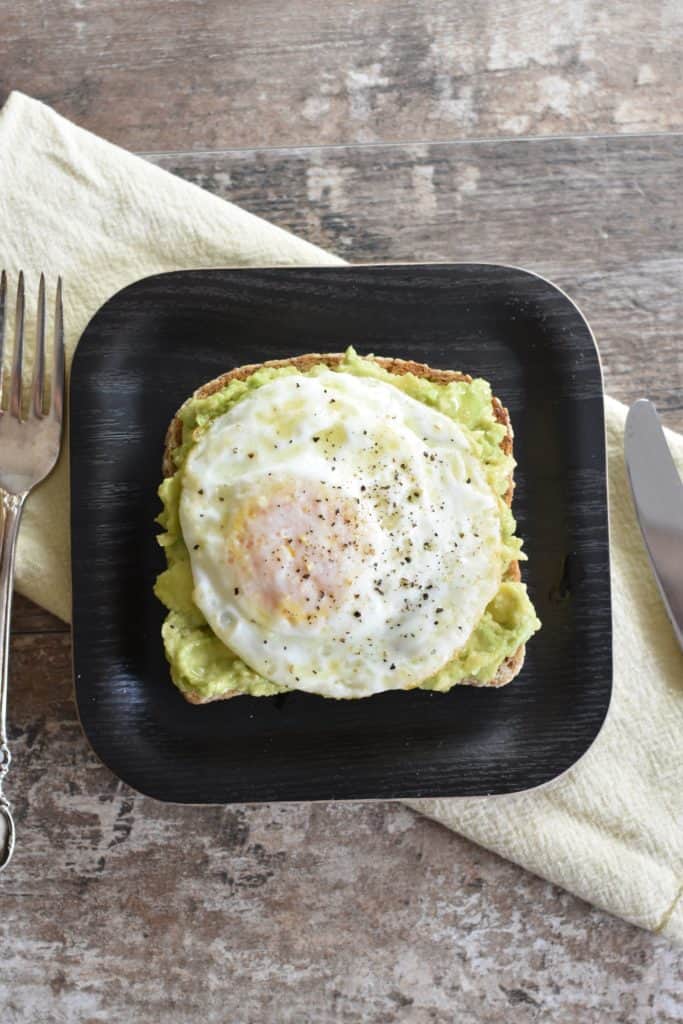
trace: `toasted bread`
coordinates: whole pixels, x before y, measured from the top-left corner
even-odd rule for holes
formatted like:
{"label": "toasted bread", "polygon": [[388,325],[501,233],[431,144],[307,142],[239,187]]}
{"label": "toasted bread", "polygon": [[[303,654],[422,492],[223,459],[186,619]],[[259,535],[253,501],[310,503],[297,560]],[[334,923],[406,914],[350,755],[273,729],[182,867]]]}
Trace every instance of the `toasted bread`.
{"label": "toasted bread", "polygon": [[[277,368],[291,366],[304,372],[321,363],[330,367],[338,366],[344,359],[343,353],[311,354],[286,359],[274,360],[238,367],[206,383],[196,390],[191,398],[205,398],[224,388],[233,380],[244,380],[263,367]],[[376,363],[392,374],[401,375],[409,373],[443,385],[457,380],[470,382],[472,378],[466,374],[455,371],[434,369],[426,364],[395,358],[373,357]],[[516,651],[502,662],[494,678],[485,684],[475,679],[464,679],[457,685],[466,685],[500,687],[510,682],[521,670],[525,655],[525,646],[521,645]],[[182,442],[183,428],[179,410],[171,422],[166,433],[162,464],[162,472],[165,477],[171,476],[175,471],[173,452]],[[513,454],[513,432],[508,411],[496,396],[492,400],[495,419],[506,427],[506,434],[501,442],[501,447],[506,454]],[[190,703],[206,703],[216,700],[222,700],[241,695],[242,691],[229,690],[205,700],[198,696],[184,694]],[[508,567],[506,579],[517,581],[521,579],[519,563],[516,559]],[[504,498],[509,507],[512,502],[514,481],[511,475]]]}

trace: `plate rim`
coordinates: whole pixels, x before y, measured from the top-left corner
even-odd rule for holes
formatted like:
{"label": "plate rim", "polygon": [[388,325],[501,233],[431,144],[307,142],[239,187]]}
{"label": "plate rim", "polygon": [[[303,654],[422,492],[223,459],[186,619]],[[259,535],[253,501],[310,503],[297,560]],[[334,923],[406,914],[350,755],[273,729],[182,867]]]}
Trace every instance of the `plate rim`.
{"label": "plate rim", "polygon": [[[292,274],[354,272],[400,269],[448,270],[486,268],[492,270],[513,272],[536,279],[558,295],[572,310],[585,329],[591,355],[598,373],[599,393],[591,396],[591,400],[599,403],[602,426],[600,452],[605,462],[601,482],[607,538],[606,557],[607,566],[606,597],[609,603],[610,620],[607,635],[609,654],[605,667],[605,680],[609,687],[599,721],[597,715],[591,740],[570,763],[541,781],[526,787],[480,794],[480,796],[503,796],[540,790],[561,779],[585,757],[603,731],[613,701],[614,687],[613,603],[612,597],[608,446],[606,428],[604,374],[600,351],[589,321],[576,301],[560,286],[543,274],[522,266],[491,261],[438,261],[388,261],[384,262],[286,265],[279,264],[237,265],[177,268],[144,276],[127,284],[108,297],[90,317],[77,342],[72,358],[69,379],[68,418],[68,446],[70,470],[73,460],[74,444],[71,426],[73,383],[79,384],[80,364],[84,350],[96,332],[99,319],[124,298],[154,281],[180,276],[264,273],[288,273]],[[77,678],[76,607],[73,566],[74,538],[73,500],[70,502],[72,649],[72,680],[77,718],[90,749],[100,762],[119,779],[142,795],[163,803],[196,806],[215,806],[245,803],[323,803],[329,801],[373,802],[380,800],[408,800],[435,799],[427,794],[392,796],[381,794],[374,796],[284,796],[250,794],[240,800],[235,798],[220,801],[213,799],[186,800],[158,791],[156,784],[140,782],[137,772],[115,767],[98,749],[84,722]],[[449,795],[438,794],[436,799],[478,799],[477,794],[455,794]],[[73,499],[74,474],[70,471],[69,496]]]}

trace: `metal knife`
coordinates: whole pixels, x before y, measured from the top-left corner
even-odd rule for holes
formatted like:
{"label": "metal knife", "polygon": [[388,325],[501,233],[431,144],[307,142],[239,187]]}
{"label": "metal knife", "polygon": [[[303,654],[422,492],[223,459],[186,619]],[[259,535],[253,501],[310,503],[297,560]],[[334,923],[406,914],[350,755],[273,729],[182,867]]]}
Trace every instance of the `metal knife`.
{"label": "metal knife", "polygon": [[635,508],[645,545],[664,604],[679,644],[683,650],[683,485],[672,458],[654,405],[645,398],[634,403],[627,414],[624,443],[625,457]]}

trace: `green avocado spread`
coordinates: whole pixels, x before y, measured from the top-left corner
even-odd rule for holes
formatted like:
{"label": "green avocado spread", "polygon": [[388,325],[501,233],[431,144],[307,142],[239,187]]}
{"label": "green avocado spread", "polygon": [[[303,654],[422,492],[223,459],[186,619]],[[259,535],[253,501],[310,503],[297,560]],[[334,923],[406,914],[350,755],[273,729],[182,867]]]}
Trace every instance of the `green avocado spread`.
{"label": "green avocado spread", "polygon": [[[167,569],[156,578],[155,593],[169,611],[161,632],[174,683],[187,696],[201,702],[231,690],[262,697],[286,691],[286,687],[272,683],[251,669],[214,634],[193,600],[193,582],[189,554],[182,535],[179,512],[184,463],[196,439],[209,424],[256,389],[278,377],[302,373],[293,367],[261,368],[245,380],[235,380],[207,398],[190,398],[181,409],[182,441],[172,454],[176,472],[162,482],[158,493],[164,507],[157,520],[163,530],[158,539],[166,554]],[[438,384],[410,374],[398,375],[389,373],[370,358],[361,357],[350,347],[335,371],[380,379],[456,421],[467,433],[485,471],[491,487],[499,497],[503,557],[505,566],[524,558],[511,511],[504,500],[514,463],[512,456],[505,454],[500,446],[507,430],[494,417],[490,385],[483,379]],[[510,578],[504,571],[499,589],[465,644],[440,671],[420,684],[421,688],[444,692],[465,679],[484,685],[493,679],[502,663],[541,627],[524,585]],[[317,366],[305,372],[314,375],[327,367]]]}

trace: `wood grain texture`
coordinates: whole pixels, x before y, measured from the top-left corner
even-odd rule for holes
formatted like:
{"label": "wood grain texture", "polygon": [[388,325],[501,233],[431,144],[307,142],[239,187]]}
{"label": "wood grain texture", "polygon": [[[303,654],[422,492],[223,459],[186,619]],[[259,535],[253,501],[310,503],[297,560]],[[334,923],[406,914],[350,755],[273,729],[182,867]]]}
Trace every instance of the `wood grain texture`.
{"label": "wood grain texture", "polygon": [[[98,764],[82,735],[74,710],[68,637],[32,631],[60,626],[21,600],[15,607],[10,718],[15,759],[9,788],[18,810],[19,846],[11,871],[0,878],[0,1006],[7,1024],[92,1024],[202,1021],[301,1024],[499,1024],[671,1024],[683,1020],[683,953],[612,918],[394,804],[338,804],[208,808],[161,806],[128,790]],[[59,0],[38,4],[0,0],[0,98],[18,87],[119,144],[145,151],[446,139],[508,135],[667,130],[683,128],[680,64],[681,5],[677,2],[493,0],[452,4],[445,0],[378,0],[372,4],[285,2]],[[645,389],[656,398],[669,424],[682,429],[680,139],[673,137],[586,143],[547,142],[535,152],[505,146],[423,146],[164,157],[161,164],[353,259],[507,259],[550,274],[579,300],[597,331],[609,390],[626,401]]]}
{"label": "wood grain texture", "polygon": [[58,632],[67,633],[69,627],[65,623],[20,595],[15,593],[13,602],[12,631],[16,634],[42,634]]}
{"label": "wood grain texture", "polygon": [[626,403],[645,394],[655,400],[669,426],[683,430],[683,212],[679,201],[683,156],[683,135],[657,137],[441,144],[431,145],[330,148],[157,157],[156,163],[355,262],[459,260],[503,263],[525,267],[546,276],[566,290],[589,319],[601,352],[606,390]]}
{"label": "wood grain texture", "polygon": [[12,659],[17,679],[11,699],[12,741],[22,778],[15,789],[19,843],[11,871],[0,878],[0,993],[5,1020],[12,1024],[106,1024],[119,1019],[128,1022],[286,1024],[509,1024],[673,1024],[681,1019],[683,951],[608,916],[394,803],[313,804],[198,808],[160,804],[131,792],[101,767],[86,744],[74,712],[68,639],[22,636],[13,640]]}
{"label": "wood grain texture", "polygon": [[604,4],[601,0],[460,0],[374,0],[367,2],[291,0],[185,0],[121,3],[117,0],[56,0],[39,4],[0,0],[0,99],[12,88],[23,89],[111,140],[136,150],[157,150],[390,141],[559,133],[662,130],[683,128],[683,84],[680,73],[680,37],[683,30],[683,6],[673,0],[643,4],[628,0]]}
{"label": "wood grain texture", "polygon": [[[162,807],[119,784],[93,757],[76,722],[70,682],[70,652],[67,637],[35,635],[15,640],[10,710],[15,760],[9,789],[19,808],[19,848],[11,873],[0,879],[0,938],[13,954],[0,962],[0,985],[15,1024],[25,1024],[50,1011],[55,1022],[107,1021],[118,1014],[135,1024],[162,1015],[172,1024],[186,1022],[188,1005],[208,1021],[269,1021],[285,1007],[291,1021],[408,1022],[495,1021],[595,1024],[622,1019],[630,1024],[669,1024],[683,1015],[683,955],[655,937],[638,932],[394,805],[302,805],[214,809]],[[341,252],[349,259],[496,258],[525,264],[552,276],[578,299],[596,328],[609,389],[623,399],[637,396],[644,380],[672,426],[681,426],[680,216],[675,193],[680,170],[680,137],[527,143],[174,156],[159,161],[163,166]],[[16,624],[39,621],[20,603]]]}
{"label": "wood grain texture", "polygon": [[[594,344],[584,319],[560,292],[533,274],[496,266],[448,265],[202,270],[153,276],[118,293],[89,321],[71,371],[70,457],[74,659],[78,708],[88,738],[104,762],[138,790],[161,799],[195,803],[480,795],[525,790],[560,775],[584,753],[598,733],[609,704],[612,683],[611,620],[602,382]],[[305,353],[342,350],[350,342],[393,359],[409,357],[439,369],[457,368],[490,381],[511,412],[517,465],[514,511],[529,560],[524,577],[544,628],[530,641],[520,679],[494,696],[484,687],[457,687],[447,694],[388,692],[366,701],[331,701],[298,691],[270,700],[241,699],[191,711],[171,685],[159,635],[162,613],[152,587],[163,562],[151,526],[159,504],[150,481],[159,479],[161,441],[174,412],[192,391],[227,368]]]}
{"label": "wood grain texture", "polygon": [[[465,1024],[481,1020],[589,1024],[611,1020],[639,1024],[667,1024],[681,1019],[683,955],[655,937],[636,931],[395,805],[308,805],[218,810],[161,806],[123,787],[96,761],[79,730],[71,692],[68,638],[35,634],[15,639],[10,711],[15,758],[10,786],[19,813],[19,848],[11,872],[0,879],[0,939],[12,955],[0,959],[0,987],[12,1024],[27,1024],[41,1017],[59,1022],[107,1021],[118,1014],[135,1024],[163,1015],[172,1024],[200,1012],[206,1021],[287,1019],[297,1021],[451,1023],[454,1011]],[[654,138],[594,144],[553,141],[529,144],[245,153],[164,158],[161,164],[353,259],[498,258],[526,264],[552,276],[578,298],[597,330],[609,389],[623,398],[635,397],[644,378],[672,425],[681,425],[680,220],[675,187],[680,170],[680,138]],[[20,602],[16,622],[23,630],[39,620]]]}

